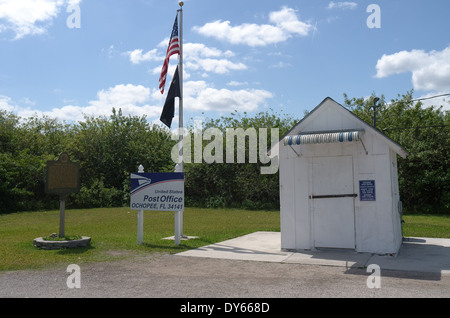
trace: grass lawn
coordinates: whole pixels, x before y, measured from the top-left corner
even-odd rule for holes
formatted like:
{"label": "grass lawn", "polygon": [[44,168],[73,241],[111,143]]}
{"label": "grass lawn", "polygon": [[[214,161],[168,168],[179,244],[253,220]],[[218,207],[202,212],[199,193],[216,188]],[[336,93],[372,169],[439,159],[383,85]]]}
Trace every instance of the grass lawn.
{"label": "grass lawn", "polygon": [[174,212],[144,212],[144,242],[142,246],[137,245],[137,212],[126,208],[107,208],[109,209],[66,210],[65,227],[66,236],[82,235],[92,237],[91,245],[86,248],[47,251],[33,247],[33,240],[38,237],[48,236],[59,231],[59,211],[28,212],[0,215],[0,271],[40,268],[60,263],[75,264],[94,261],[107,261],[156,252],[176,253],[225,240],[257,231],[280,231],[280,219],[279,212],[253,211],[226,209],[206,209],[186,208],[184,214],[184,234],[196,236],[200,238],[181,242],[180,246],[175,246],[174,241],[162,239],[174,235]]}
{"label": "grass lawn", "polygon": [[450,215],[403,215],[403,219],[405,222],[403,225],[403,237],[418,237],[441,238],[450,238]]}
{"label": "grass lawn", "polygon": [[[280,213],[275,211],[252,211],[232,209],[208,209],[186,208],[184,214],[184,234],[196,236],[200,238],[181,242],[181,246],[175,246],[174,241],[162,239],[174,235],[174,212],[144,212],[144,245],[137,245],[137,212],[126,208],[111,208],[107,209],[66,210],[66,236],[80,235],[92,237],[91,245],[86,248],[47,251],[33,247],[33,239],[51,234],[59,231],[59,211],[28,212],[0,215],[0,271],[30,269],[40,268],[62,263],[67,264],[81,264],[85,262],[115,260],[157,252],[174,253],[222,241],[257,231],[280,231]],[[404,215],[403,233],[404,237],[425,237],[450,238],[450,216],[422,215]]]}

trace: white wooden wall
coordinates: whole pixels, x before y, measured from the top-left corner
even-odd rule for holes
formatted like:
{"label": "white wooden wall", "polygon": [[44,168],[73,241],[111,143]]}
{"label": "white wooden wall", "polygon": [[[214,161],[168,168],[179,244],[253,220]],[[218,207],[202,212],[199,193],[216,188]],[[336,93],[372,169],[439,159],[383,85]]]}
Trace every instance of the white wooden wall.
{"label": "white wooden wall", "polygon": [[[314,232],[314,201],[309,198],[313,191],[312,165],[315,157],[328,157],[351,156],[353,165],[353,191],[359,195],[354,200],[354,216],[355,248],[357,252],[388,253],[397,253],[402,241],[401,220],[398,210],[398,202],[399,198],[396,153],[389,148],[382,136],[366,130],[361,142],[286,146],[280,145],[280,194],[281,216],[281,249],[295,250],[314,249],[317,236]],[[302,132],[307,132],[346,129],[365,129],[364,124],[332,106],[323,105],[318,111],[311,115],[301,128]],[[376,201],[360,201],[359,194],[359,180],[375,180],[376,190]],[[292,131],[291,135],[299,134],[299,131]],[[342,218],[345,222],[349,222],[347,216]],[[344,226],[338,223],[337,228]],[[339,211],[333,211],[337,213],[344,213]]]}

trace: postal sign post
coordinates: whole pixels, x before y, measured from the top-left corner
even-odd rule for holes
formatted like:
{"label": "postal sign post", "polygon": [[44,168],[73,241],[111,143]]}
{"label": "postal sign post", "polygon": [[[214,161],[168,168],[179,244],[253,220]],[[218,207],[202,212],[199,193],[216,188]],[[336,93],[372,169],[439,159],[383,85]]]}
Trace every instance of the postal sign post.
{"label": "postal sign post", "polygon": [[181,238],[181,219],[184,208],[184,173],[144,173],[142,166],[139,173],[131,173],[130,202],[130,209],[138,211],[138,244],[142,245],[143,237],[143,210],[156,211],[171,211],[175,212],[175,244],[179,246]]}

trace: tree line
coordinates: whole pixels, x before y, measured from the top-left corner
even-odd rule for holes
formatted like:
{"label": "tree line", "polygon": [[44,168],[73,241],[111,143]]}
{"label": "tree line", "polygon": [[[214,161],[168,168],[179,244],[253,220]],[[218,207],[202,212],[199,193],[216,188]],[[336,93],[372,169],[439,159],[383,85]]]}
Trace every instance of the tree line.
{"label": "tree line", "polygon": [[[111,115],[97,118],[86,116],[83,121],[72,123],[61,122],[49,117],[20,118],[12,113],[0,110],[0,213],[49,209],[56,209],[59,205],[57,196],[45,194],[44,189],[47,161],[57,159],[61,152],[67,152],[72,161],[80,163],[81,190],[67,198],[66,208],[116,207],[129,205],[130,173],[135,172],[141,163],[147,172],[173,172],[175,164],[171,156],[172,150],[178,142],[167,129],[151,124],[145,116],[124,116],[120,110],[113,109]],[[405,159],[399,158],[399,184],[405,213],[450,213],[450,176],[449,163],[450,137],[450,115],[439,107],[425,107],[412,101],[412,91],[388,104],[382,95],[377,112],[377,128],[386,135],[403,146],[411,154]],[[279,210],[279,173],[264,175],[260,173],[261,163],[248,163],[248,142],[245,163],[236,164],[218,163],[185,163],[185,201],[187,206],[216,208],[221,207]],[[289,115],[276,113],[271,110],[251,115],[237,112],[215,119],[209,119],[204,122],[202,129],[217,128],[225,134],[227,128],[279,128],[280,138],[300,120]],[[345,94],[345,106],[362,119],[372,124],[373,98],[350,98]],[[267,137],[267,146],[271,144],[270,133]],[[192,133],[195,128],[192,123],[188,128]],[[211,141],[203,141],[203,149]]]}
{"label": "tree line", "polygon": [[[410,155],[406,158],[398,158],[399,183],[401,198],[405,212],[411,213],[450,214],[450,111],[444,111],[442,106],[425,107],[421,102],[415,102],[412,97],[413,90],[403,95],[399,95],[397,99],[388,102],[381,95],[376,112],[377,114],[376,128],[406,149]],[[346,106],[359,117],[372,125],[373,115],[374,95],[369,98],[349,98],[344,94]]]}
{"label": "tree line", "polygon": [[21,119],[11,113],[0,111],[0,212],[5,213],[17,211],[49,209],[57,207],[58,197],[44,193],[47,160],[57,160],[61,152],[67,152],[71,160],[80,164],[80,176],[81,188],[79,192],[68,197],[65,205],[69,208],[86,208],[123,206],[129,203],[130,173],[136,171],[139,164],[145,165],[147,171],[164,172],[174,171],[170,155],[171,148],[175,143],[168,132],[148,122],[145,116],[124,116],[121,111],[113,109],[110,117],[85,117],[84,121],[69,124],[47,117]]}

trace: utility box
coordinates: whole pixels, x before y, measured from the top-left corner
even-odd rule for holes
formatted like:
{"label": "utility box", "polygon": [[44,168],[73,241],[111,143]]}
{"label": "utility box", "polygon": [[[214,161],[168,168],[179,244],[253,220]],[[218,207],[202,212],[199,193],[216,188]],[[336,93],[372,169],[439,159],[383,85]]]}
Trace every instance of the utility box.
{"label": "utility box", "polygon": [[336,102],[328,97],[293,128],[280,142],[279,149],[280,169],[281,241],[281,248],[285,250],[311,250],[321,248],[329,248],[352,249],[358,252],[366,252],[383,254],[390,253],[396,254],[402,245],[401,208],[398,183],[397,154],[404,158],[409,155],[401,146]]}

